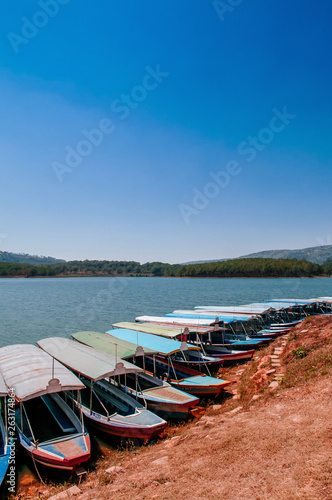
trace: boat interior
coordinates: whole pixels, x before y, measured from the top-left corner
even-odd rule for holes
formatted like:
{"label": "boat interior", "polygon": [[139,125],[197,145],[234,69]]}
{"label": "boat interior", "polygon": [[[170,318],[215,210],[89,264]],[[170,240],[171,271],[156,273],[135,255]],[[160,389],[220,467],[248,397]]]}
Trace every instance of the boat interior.
{"label": "boat interior", "polygon": [[26,437],[31,441],[40,443],[74,434],[81,432],[80,422],[74,414],[70,415],[71,410],[69,408],[65,409],[62,399],[56,394],[50,394],[32,399],[22,403],[16,410],[16,421],[18,426]]}
{"label": "boat interior", "polygon": [[126,386],[131,389],[136,391],[136,386],[138,392],[140,392],[153,388],[157,387],[161,387],[163,384],[162,380],[160,380],[146,373],[137,373],[137,386],[136,385],[136,374],[132,373],[127,373],[126,375],[122,375],[119,377],[119,381],[122,386]]}
{"label": "boat interior", "polygon": [[[93,383],[92,400],[92,411],[99,414],[106,416],[117,414],[124,416],[133,415],[136,411],[136,407],[133,400],[127,397],[125,393],[115,385],[115,381],[100,380],[100,381]],[[81,402],[85,407],[90,409],[91,383],[90,379],[85,379],[81,377],[81,379],[88,388],[81,390]]]}
{"label": "boat interior", "polygon": [[153,357],[147,356],[144,357],[144,362],[142,356],[137,356],[139,357],[134,358],[136,365],[143,368],[143,363],[146,370],[153,374],[157,377],[164,378],[168,378],[167,375],[172,379],[179,380],[192,376],[198,375],[197,371],[191,369],[187,367],[183,368],[182,366],[180,367],[175,363],[173,363],[170,359],[170,363],[165,359],[159,356],[154,356],[155,360],[153,360]]}

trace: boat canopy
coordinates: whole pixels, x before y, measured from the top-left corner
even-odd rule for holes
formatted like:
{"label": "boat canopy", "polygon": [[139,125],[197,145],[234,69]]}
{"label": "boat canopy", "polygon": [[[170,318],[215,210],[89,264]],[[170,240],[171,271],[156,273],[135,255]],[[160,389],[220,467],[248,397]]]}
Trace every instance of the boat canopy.
{"label": "boat canopy", "polygon": [[[165,328],[171,330],[175,329],[177,331],[181,331],[181,335],[186,328],[189,332],[200,333],[207,333],[216,330],[221,330],[226,329],[217,324],[213,324],[210,326],[203,326],[195,324],[191,324],[183,323],[179,324],[167,323],[149,323],[133,323],[139,327],[156,327]],[[146,330],[140,329],[141,332]]]}
{"label": "boat canopy", "polygon": [[0,373],[0,397],[3,397],[7,395],[8,391],[8,390],[3,377],[1,371]]}
{"label": "boat canopy", "polygon": [[[234,320],[244,320],[255,319],[258,315],[251,314],[247,311],[246,313],[234,313],[218,311],[198,310],[175,310],[172,314],[176,316],[180,316],[184,315],[186,316],[190,315],[190,317],[198,317],[203,319],[208,318],[212,318],[212,319],[217,317],[223,319]],[[166,315],[170,317],[170,314]]]}
{"label": "boat canopy", "polygon": [[120,339],[127,340],[133,343],[135,342],[141,346],[150,348],[163,355],[166,356],[182,351],[195,350],[199,350],[199,347],[191,345],[187,345],[185,342],[181,342],[176,340],[166,338],[148,333],[141,332],[128,329],[113,329],[105,333]]}
{"label": "boat canopy", "polygon": [[114,328],[124,328],[142,332],[156,335],[160,335],[164,337],[173,338],[180,336],[184,333],[184,329],[179,327],[170,327],[155,325],[150,323],[150,324],[145,325],[141,323],[127,322],[119,322],[121,323],[116,323],[111,326]]}
{"label": "boat canopy", "polygon": [[12,389],[17,399],[21,401],[26,401],[47,394],[70,390],[79,390],[85,388],[80,380],[65,367],[55,360],[45,352],[33,345],[29,344],[16,344],[0,348],[0,368],[4,379],[8,388]]}
{"label": "boat canopy", "polygon": [[168,317],[160,316],[162,317],[145,315],[134,318],[136,322],[151,323],[162,323],[167,324],[165,323],[180,325],[187,324],[185,325],[200,326],[209,326],[214,325],[216,321],[212,321],[209,319],[197,319],[173,317]]}
{"label": "boat canopy", "polygon": [[226,314],[224,313],[249,314],[257,315],[272,312],[273,309],[266,306],[267,305],[261,306],[256,306],[249,304],[248,305],[232,306],[195,306],[195,310],[199,312],[206,311],[212,311],[220,314],[221,313]]}
{"label": "boat canopy", "polygon": [[283,303],[295,305],[308,305],[313,304],[317,302],[317,299],[271,299],[268,301],[265,302],[273,303],[275,302],[279,303]]}
{"label": "boat canopy", "polygon": [[91,331],[81,331],[71,335],[77,341],[94,348],[122,359],[129,358],[135,356],[141,356],[144,354],[156,354],[157,352],[151,349],[142,347],[130,342],[116,338],[108,334]]}
{"label": "boat canopy", "polygon": [[246,321],[253,318],[253,316],[238,316],[230,315],[232,316],[216,315],[211,314],[211,315],[192,313],[188,313],[169,313],[164,316],[167,318],[178,318],[200,321],[210,321],[210,325],[213,321],[213,323],[223,322],[229,324],[238,321]]}
{"label": "boat canopy", "polygon": [[256,303],[254,305],[270,307],[275,309],[275,311],[284,310],[290,309],[295,306],[299,307],[301,305],[294,302],[290,303],[282,302],[276,302],[268,301],[270,302]]}
{"label": "boat canopy", "polygon": [[142,372],[142,369],[126,361],[120,359],[110,354],[105,353],[93,348],[74,341],[70,339],[58,337],[51,337],[36,342],[41,348],[60,362],[72,370],[94,381],[103,379],[117,375],[122,375],[128,373]]}
{"label": "boat canopy", "polygon": [[328,302],[328,303],[332,302],[332,297],[320,297],[316,299],[312,299],[317,301],[320,302]]}

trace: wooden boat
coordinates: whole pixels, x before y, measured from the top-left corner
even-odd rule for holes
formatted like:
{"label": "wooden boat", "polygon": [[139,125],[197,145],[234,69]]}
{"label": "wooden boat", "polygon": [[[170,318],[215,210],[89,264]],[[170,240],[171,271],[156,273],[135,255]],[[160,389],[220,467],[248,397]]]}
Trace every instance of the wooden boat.
{"label": "wooden boat", "polygon": [[86,418],[93,426],[110,435],[141,440],[146,443],[159,434],[166,428],[167,422],[148,410],[144,406],[124,392],[121,388],[120,377],[124,377],[125,383],[127,374],[136,374],[143,370],[128,362],[69,339],[56,337],[40,340],[37,344],[45,351],[78,375],[86,387],[81,393],[79,398],[73,398],[74,403],[82,412]]}
{"label": "wooden boat", "polygon": [[215,356],[224,360],[224,366],[235,363],[249,361],[253,356],[255,352],[255,349],[248,350],[244,351],[240,350],[233,350],[223,345],[202,344],[205,351],[209,356]]}
{"label": "wooden boat", "polygon": [[[126,381],[122,375],[120,381],[124,390],[130,395],[142,403],[147,405],[148,409],[161,416],[167,419],[173,419],[186,418],[191,408],[198,404],[199,399],[191,395],[172,387],[169,383],[143,371],[134,373],[126,373]],[[79,342],[109,354],[118,356],[123,359],[130,358],[135,358],[135,356],[143,356],[147,353],[154,354],[158,354],[151,349],[139,347],[129,342],[114,338],[110,335],[94,332],[79,332],[72,335],[73,338]]]}
{"label": "wooden boat", "polygon": [[270,307],[264,306],[256,306],[249,304],[245,305],[239,306],[196,306],[194,309],[199,312],[204,312],[202,311],[217,313],[215,314],[232,313],[238,315],[259,315],[268,314],[274,311],[274,309]]}
{"label": "wooden boat", "polygon": [[9,444],[8,432],[7,419],[7,413],[6,400],[8,391],[4,380],[0,371],[0,487],[7,473],[10,459],[10,444],[14,445],[14,441],[15,440],[11,439]]}
{"label": "wooden boat", "polygon": [[261,347],[265,342],[269,342],[270,338],[261,338],[257,339],[248,337],[247,335],[227,330],[226,328],[216,324],[215,327],[206,332],[197,333],[186,330],[188,342],[192,342],[196,345],[202,345],[202,348],[209,354],[213,353],[218,355],[219,349],[222,351],[226,349],[233,351],[239,351],[246,352],[254,350]]}
{"label": "wooden boat", "polygon": [[[225,360],[221,357],[208,355],[207,353],[202,351],[201,346],[199,346],[200,351],[185,351],[177,353],[172,356],[172,360],[176,361],[178,364],[187,366],[196,369],[201,372],[206,372],[215,371],[219,369],[223,364]],[[208,366],[210,371],[209,371],[207,369]]]}
{"label": "wooden boat", "polygon": [[266,335],[266,337],[274,339],[280,336],[287,334],[290,330],[291,329],[273,330],[269,329],[260,330],[258,333],[258,335],[264,338]]}
{"label": "wooden boat", "polygon": [[226,314],[208,314],[208,312],[193,311],[189,312],[167,313],[164,318],[168,321],[172,320],[175,322],[190,322],[196,322],[197,324],[208,325],[227,323],[227,324],[239,322],[245,322],[250,325],[254,326],[258,324],[258,318],[254,315],[237,315],[225,313]]}
{"label": "wooden boat", "polygon": [[195,307],[195,311],[202,313],[208,313],[213,314],[216,316],[222,316],[234,314],[241,317],[245,317],[249,315],[253,315],[257,320],[257,326],[263,327],[269,324],[274,320],[276,312],[274,308],[265,304],[261,305],[249,304],[244,305],[236,306],[203,306]]}
{"label": "wooden boat", "polygon": [[226,386],[230,384],[231,382],[208,376],[186,366],[180,365],[170,359],[165,359],[164,357],[155,355],[149,355],[144,357],[144,361],[140,358],[136,358],[136,363],[142,367],[144,362],[145,370],[158,377],[166,379],[172,386],[201,398],[204,397],[214,398],[218,396]]}
{"label": "wooden boat", "polygon": [[155,316],[143,315],[145,316],[139,316],[135,318],[135,321],[141,323],[146,323],[167,324],[171,325],[173,324],[179,326],[183,325],[200,326],[210,326],[220,322],[218,318],[213,319],[215,320],[205,319],[199,319],[185,318],[187,319],[177,317]]}
{"label": "wooden boat", "polygon": [[213,339],[212,345],[219,345],[235,350],[254,350],[259,348],[263,346],[264,341],[260,340],[250,339],[239,339],[235,337],[233,338],[229,337],[225,337],[224,340],[220,338],[221,339]]}
{"label": "wooden boat", "polygon": [[19,344],[0,348],[0,368],[7,387],[12,388],[14,392],[17,405],[15,411],[16,429],[18,441],[34,462],[52,468],[71,471],[90,458],[90,438],[82,422],[60,396],[64,391],[81,390],[84,386],[70,371],[34,345]]}
{"label": "wooden boat", "polygon": [[[124,340],[127,340],[132,343],[136,341],[140,346],[152,348],[164,357],[169,357],[181,364],[183,364],[189,367],[196,368],[201,371],[210,374],[209,367],[217,369],[223,364],[223,360],[220,358],[214,358],[203,354],[198,346],[189,344],[173,339],[166,338],[153,334],[125,329],[116,329],[106,332]],[[115,331],[119,333],[115,335]]]}
{"label": "wooden boat", "polygon": [[254,350],[244,351],[238,351],[232,350],[224,346],[215,346],[211,345],[211,342],[204,342],[203,337],[211,331],[211,327],[202,327],[194,328],[194,332],[190,331],[190,327],[181,328],[171,325],[165,326],[149,323],[150,324],[125,322],[121,322],[112,325],[113,328],[121,328],[130,329],[146,333],[150,333],[161,336],[166,338],[170,338],[188,342],[201,348],[203,353],[213,357],[217,357],[223,359],[225,365],[242,361],[247,361],[251,359],[255,351]]}
{"label": "wooden boat", "polygon": [[228,320],[243,321],[252,319],[256,319],[257,315],[249,313],[236,313],[219,311],[199,310],[176,310],[172,312],[174,313],[169,313],[164,316],[169,317],[175,317],[201,319],[215,319],[217,316],[220,321]]}
{"label": "wooden boat", "polygon": [[[215,378],[188,367],[179,364],[173,360],[171,354],[178,351],[178,342],[174,344],[166,344],[163,338],[153,335],[148,335],[143,337],[143,333],[125,329],[113,329],[106,333],[112,337],[114,344],[118,339],[131,341],[133,344],[136,339],[137,344],[143,345],[144,350],[146,348],[154,349],[159,355],[152,354],[133,357],[133,362],[147,371],[156,377],[166,379],[172,386],[191,394],[199,397],[208,395],[215,398],[230,382]],[[183,343],[183,350],[197,350],[197,346],[190,346]]]}
{"label": "wooden boat", "polygon": [[186,341],[187,335],[188,332],[192,331],[196,332],[197,330],[203,333],[211,331],[212,327],[208,327],[204,326],[198,327],[190,325],[181,325],[153,323],[122,322],[117,322],[119,323],[112,324],[112,328],[119,328],[128,329],[145,333],[149,333],[167,338],[173,339],[182,340]]}
{"label": "wooden boat", "polygon": [[294,327],[300,323],[300,321],[292,321],[294,322],[282,323],[275,323],[270,325],[270,329],[276,330],[281,329],[290,329]]}

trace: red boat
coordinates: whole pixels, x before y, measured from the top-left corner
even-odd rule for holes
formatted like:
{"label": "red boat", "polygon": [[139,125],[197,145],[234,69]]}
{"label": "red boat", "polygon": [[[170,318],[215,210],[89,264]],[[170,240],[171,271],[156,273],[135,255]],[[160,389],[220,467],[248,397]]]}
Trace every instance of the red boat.
{"label": "red boat", "polygon": [[72,471],[76,467],[90,458],[90,438],[82,422],[60,395],[64,391],[80,391],[84,386],[76,376],[50,356],[33,345],[18,344],[0,348],[0,368],[7,386],[15,396],[16,403],[15,418],[16,430],[20,444],[35,462],[52,468]]}

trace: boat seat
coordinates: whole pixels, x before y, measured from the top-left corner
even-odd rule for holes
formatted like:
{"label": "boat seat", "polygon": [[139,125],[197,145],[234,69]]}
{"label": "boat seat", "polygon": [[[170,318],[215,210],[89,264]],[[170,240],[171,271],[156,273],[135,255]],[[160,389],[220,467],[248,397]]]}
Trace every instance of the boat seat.
{"label": "boat seat", "polygon": [[115,396],[114,395],[110,389],[106,388],[104,384],[95,384],[93,388],[94,390],[102,400],[109,402],[116,408],[118,409],[126,415],[130,413],[130,409],[128,405],[125,404],[121,401]]}
{"label": "boat seat", "polygon": [[49,394],[41,397],[42,400],[48,409],[59,426],[64,433],[72,433],[76,431],[76,429],[70,420],[66,415],[59,407]]}

